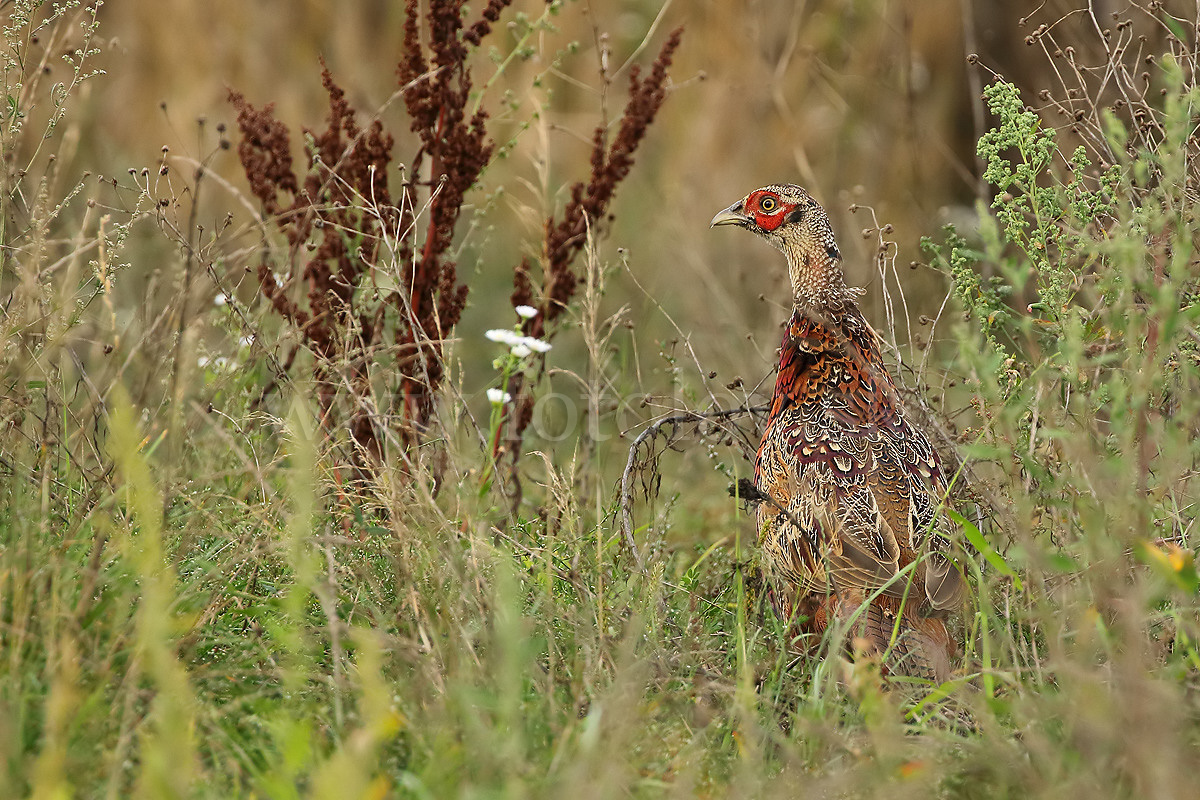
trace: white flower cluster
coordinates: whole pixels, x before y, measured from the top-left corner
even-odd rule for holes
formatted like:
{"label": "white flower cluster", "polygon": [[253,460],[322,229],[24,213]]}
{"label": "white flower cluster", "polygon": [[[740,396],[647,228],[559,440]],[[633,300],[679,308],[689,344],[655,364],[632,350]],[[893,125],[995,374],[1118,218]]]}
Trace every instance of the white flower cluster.
{"label": "white flower cluster", "polygon": [[494,405],[501,405],[510,402],[512,398],[510,394],[498,388],[488,388],[486,392],[489,402]]}
{"label": "white flower cluster", "polygon": [[552,345],[542,340],[526,336],[509,329],[490,329],[484,335],[491,341],[501,343],[509,347],[512,353],[520,357],[529,356],[532,352],[545,353],[552,349]]}

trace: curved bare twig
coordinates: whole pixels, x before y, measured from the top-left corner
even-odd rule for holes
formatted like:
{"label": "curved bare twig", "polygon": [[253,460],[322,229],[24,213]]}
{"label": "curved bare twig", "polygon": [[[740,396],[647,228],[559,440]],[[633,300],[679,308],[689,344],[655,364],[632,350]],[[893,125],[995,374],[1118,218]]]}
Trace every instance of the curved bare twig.
{"label": "curved bare twig", "polygon": [[725,409],[708,412],[687,412],[666,416],[649,425],[633,442],[630,447],[627,462],[622,474],[620,499],[622,519],[622,530],[626,544],[632,554],[639,569],[643,568],[644,564],[633,535],[632,498],[632,478],[637,468],[639,451],[645,443],[655,438],[667,426],[677,427],[687,423],[697,423],[707,420],[725,421],[746,414],[767,413],[769,406],[743,406],[732,409]]}

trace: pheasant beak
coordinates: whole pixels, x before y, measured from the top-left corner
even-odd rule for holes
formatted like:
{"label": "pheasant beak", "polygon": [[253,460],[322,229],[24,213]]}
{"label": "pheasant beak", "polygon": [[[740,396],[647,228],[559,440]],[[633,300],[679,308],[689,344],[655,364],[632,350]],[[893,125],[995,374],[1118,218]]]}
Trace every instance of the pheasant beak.
{"label": "pheasant beak", "polygon": [[710,223],[710,228],[723,225],[737,225],[742,227],[746,227],[752,222],[751,218],[747,216],[743,213],[744,201],[740,200],[729,207],[717,213],[712,219]]}

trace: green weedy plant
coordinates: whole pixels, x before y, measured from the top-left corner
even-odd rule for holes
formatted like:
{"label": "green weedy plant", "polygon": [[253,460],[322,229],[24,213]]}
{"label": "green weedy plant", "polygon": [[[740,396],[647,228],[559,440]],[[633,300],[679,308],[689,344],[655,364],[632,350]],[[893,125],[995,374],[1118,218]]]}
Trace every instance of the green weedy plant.
{"label": "green weedy plant", "polygon": [[[1038,299],[1028,307],[1042,322],[1038,329],[1045,335],[1053,336],[1078,287],[1078,272],[1091,266],[1082,258],[1087,228],[1094,223],[1103,224],[1112,208],[1120,172],[1114,165],[1099,177],[1096,188],[1088,188],[1091,163],[1082,144],[1076,148],[1068,161],[1069,176],[1063,184],[1052,176],[1059,151],[1055,129],[1043,126],[1036,114],[1023,106],[1015,86],[1000,80],[985,89],[983,96],[998,124],[981,137],[976,151],[987,165],[983,176],[999,193],[992,205],[1004,240],[1020,249],[1030,267]],[[1016,159],[1011,163],[1004,154],[1015,151]]]}
{"label": "green weedy plant", "polygon": [[[1000,80],[984,92],[997,125],[979,141],[979,154],[987,163],[986,177],[996,189],[995,217],[981,213],[979,249],[950,231],[945,244],[925,246],[950,276],[954,294],[992,345],[990,353],[969,358],[976,383],[999,362],[1004,374],[997,397],[1027,401],[1022,392],[1040,381],[1053,381],[1063,399],[1091,400],[1090,413],[1107,422],[1137,410],[1111,406],[1118,397],[1132,404],[1137,393],[1160,410],[1180,397],[1151,373],[1189,380],[1183,369],[1196,345],[1186,326],[1193,314],[1195,271],[1190,261],[1195,246],[1188,221],[1193,203],[1186,165],[1189,142],[1187,121],[1196,90],[1182,87],[1180,71],[1166,62],[1163,79],[1176,88],[1163,103],[1167,135],[1150,150],[1142,149],[1097,173],[1081,144],[1068,158],[1060,157],[1054,130],[1043,127],[1034,113],[1024,108],[1015,87]],[[1125,154],[1129,138],[1118,119],[1110,114],[1106,122],[1113,152]],[[1138,364],[1124,360],[1137,355]]]}
{"label": "green weedy plant", "polygon": [[[1106,766],[1092,776],[1068,775],[1075,786],[1116,786],[1135,795],[1168,796],[1179,789],[1175,779],[1135,756],[1105,762],[1131,736],[1146,736],[1183,763],[1194,762],[1177,741],[1190,724],[1174,700],[1197,677],[1200,612],[1191,537],[1200,415],[1195,286],[1200,275],[1193,232],[1197,203],[1191,112],[1200,96],[1173,58],[1159,60],[1160,101],[1146,103],[1139,115],[1154,114],[1158,133],[1145,138],[1131,134],[1115,110],[1103,113],[1103,147],[1083,143],[1065,155],[1057,134],[1024,106],[1014,85],[999,80],[984,91],[995,125],[978,143],[994,191],[993,214],[980,207],[979,241],[973,246],[952,232],[941,245],[925,244],[935,264],[944,270],[969,321],[957,331],[956,364],[974,414],[969,426],[958,432],[977,479],[974,489],[992,505],[994,525],[979,542],[973,614],[967,618],[967,655],[985,689],[976,722],[985,730],[1030,723],[1037,734],[1018,742],[1001,733],[993,749],[999,765],[1020,752],[1061,765],[1066,753],[1086,752]],[[1013,785],[999,771],[987,770],[981,785]]]}
{"label": "green weedy plant", "polygon": [[[1087,248],[1096,229],[1111,223],[1121,172],[1115,164],[1096,177],[1084,147],[1080,144],[1065,162],[1067,176],[1063,177],[1056,132],[1022,104],[1017,87],[1000,79],[985,89],[984,98],[998,123],[981,137],[976,150],[986,165],[984,178],[997,192],[992,205],[996,216],[981,214],[982,253],[970,247],[950,228],[943,245],[934,245],[928,238],[922,243],[949,274],[954,295],[974,317],[995,353],[1008,357],[1026,339],[1045,346],[1061,338],[1067,328],[1080,321],[1075,296],[1083,287],[1083,277],[1094,265],[1096,255]],[[1036,295],[1023,312],[1008,308],[1008,298],[1028,292]],[[994,266],[997,273],[985,279],[978,269],[982,262]],[[1014,259],[1004,251],[1014,247],[1023,257]]]}

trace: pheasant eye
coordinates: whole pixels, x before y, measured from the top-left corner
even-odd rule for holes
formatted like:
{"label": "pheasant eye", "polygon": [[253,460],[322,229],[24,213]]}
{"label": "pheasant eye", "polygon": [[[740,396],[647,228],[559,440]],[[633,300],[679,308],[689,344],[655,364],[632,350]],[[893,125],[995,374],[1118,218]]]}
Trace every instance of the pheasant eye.
{"label": "pheasant eye", "polygon": [[761,210],[766,213],[772,213],[777,207],[777,201],[772,196],[766,196],[761,198],[759,204]]}

